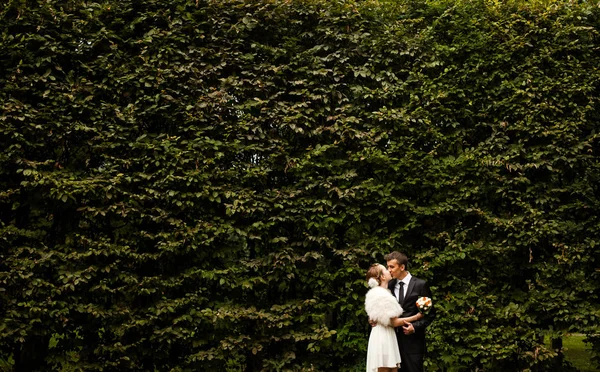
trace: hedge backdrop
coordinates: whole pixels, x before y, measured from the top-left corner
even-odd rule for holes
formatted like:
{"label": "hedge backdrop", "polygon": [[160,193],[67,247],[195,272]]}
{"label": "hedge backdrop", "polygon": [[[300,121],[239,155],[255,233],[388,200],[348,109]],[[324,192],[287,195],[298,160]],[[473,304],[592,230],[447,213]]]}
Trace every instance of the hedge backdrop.
{"label": "hedge backdrop", "polygon": [[600,189],[600,108],[600,7],[588,1],[497,1],[210,0],[8,0],[0,9],[0,361],[4,369],[19,371],[306,371],[363,371],[369,327],[363,308],[366,268],[394,249],[406,252],[411,259],[411,273],[430,281],[438,317],[428,330],[429,371],[551,370],[558,353],[544,344],[543,337],[559,338],[570,332],[586,334],[597,355],[600,350]]}

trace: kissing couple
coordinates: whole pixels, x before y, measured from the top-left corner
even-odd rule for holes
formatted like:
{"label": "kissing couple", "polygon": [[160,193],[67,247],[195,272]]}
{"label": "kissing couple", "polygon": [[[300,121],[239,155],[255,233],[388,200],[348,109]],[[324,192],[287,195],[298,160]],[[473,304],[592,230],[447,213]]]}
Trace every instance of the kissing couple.
{"label": "kissing couple", "polygon": [[370,288],[366,295],[365,306],[372,327],[369,339],[367,355],[367,372],[399,371],[404,372],[423,372],[426,347],[425,328],[435,319],[435,313],[432,308],[432,295],[428,285],[424,280],[412,276],[408,270],[408,259],[405,254],[395,251],[385,256],[387,268],[380,264],[373,264],[368,270],[366,276],[367,283]]}

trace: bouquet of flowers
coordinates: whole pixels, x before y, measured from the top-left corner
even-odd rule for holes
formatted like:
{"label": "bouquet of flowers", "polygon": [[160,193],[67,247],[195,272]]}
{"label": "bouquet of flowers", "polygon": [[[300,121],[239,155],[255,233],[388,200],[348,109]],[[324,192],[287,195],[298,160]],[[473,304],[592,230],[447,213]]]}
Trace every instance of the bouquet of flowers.
{"label": "bouquet of flowers", "polygon": [[432,307],[432,299],[428,297],[420,297],[416,302],[419,312],[425,315],[429,312]]}

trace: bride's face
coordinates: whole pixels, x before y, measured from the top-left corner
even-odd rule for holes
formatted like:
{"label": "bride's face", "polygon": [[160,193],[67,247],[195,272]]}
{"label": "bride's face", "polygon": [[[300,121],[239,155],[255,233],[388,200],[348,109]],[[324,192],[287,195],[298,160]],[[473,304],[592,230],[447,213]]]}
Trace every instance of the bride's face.
{"label": "bride's face", "polygon": [[390,281],[392,278],[390,273],[386,268],[382,266],[383,268],[382,274],[382,278],[386,281]]}

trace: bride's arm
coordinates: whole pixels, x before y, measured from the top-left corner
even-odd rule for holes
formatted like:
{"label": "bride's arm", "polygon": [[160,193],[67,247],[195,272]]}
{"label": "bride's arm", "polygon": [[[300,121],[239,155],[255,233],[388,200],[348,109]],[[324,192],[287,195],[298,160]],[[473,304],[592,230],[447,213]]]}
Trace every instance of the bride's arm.
{"label": "bride's arm", "polygon": [[408,324],[418,320],[424,317],[423,313],[419,313],[417,314],[409,317],[399,318],[391,318],[390,321],[390,325],[395,328],[398,327],[404,326]]}
{"label": "bride's arm", "polygon": [[422,319],[425,316],[421,313],[419,313],[417,314],[409,317],[401,318],[406,323],[411,323],[418,320]]}

